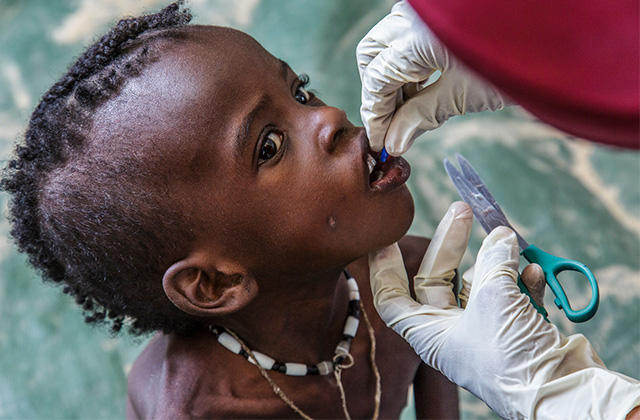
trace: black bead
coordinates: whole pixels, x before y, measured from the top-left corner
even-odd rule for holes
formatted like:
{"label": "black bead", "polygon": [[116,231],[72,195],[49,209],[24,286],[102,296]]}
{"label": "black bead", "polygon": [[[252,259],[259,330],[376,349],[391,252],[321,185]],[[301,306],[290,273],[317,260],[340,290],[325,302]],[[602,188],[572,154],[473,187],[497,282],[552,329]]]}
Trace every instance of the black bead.
{"label": "black bead", "polygon": [[307,365],[307,375],[319,375],[320,373],[318,367],[314,365],[314,366]]}
{"label": "black bead", "polygon": [[360,301],[358,300],[351,300],[349,303],[349,307],[348,311],[349,315],[354,316],[354,317],[359,319],[360,309]]}
{"label": "black bead", "polygon": [[282,373],[286,373],[286,365],[278,362],[275,362],[271,370],[277,371]]}

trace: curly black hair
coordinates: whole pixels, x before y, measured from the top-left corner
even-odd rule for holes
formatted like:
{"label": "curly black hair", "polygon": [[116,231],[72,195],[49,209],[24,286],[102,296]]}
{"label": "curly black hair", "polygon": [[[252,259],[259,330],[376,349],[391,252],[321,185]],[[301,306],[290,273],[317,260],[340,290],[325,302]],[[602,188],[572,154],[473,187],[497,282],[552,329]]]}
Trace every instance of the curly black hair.
{"label": "curly black hair", "polygon": [[187,222],[170,209],[141,163],[132,156],[115,156],[109,153],[97,153],[88,147],[93,115],[100,105],[117,96],[128,79],[139,76],[144,68],[160,56],[164,44],[183,40],[192,15],[180,0],[157,13],[120,20],[110,31],[87,49],[70,68],[67,73],[46,92],[32,114],[22,143],[16,146],[15,155],[5,168],[0,187],[11,194],[10,211],[11,233],[20,251],[27,253],[30,263],[40,271],[44,280],[58,284],[82,306],[87,323],[106,323],[115,334],[125,326],[135,335],[156,331],[186,333],[198,327],[197,323],[170,305],[162,289],[161,279],[168,260],[176,256],[181,246],[191,239]]}

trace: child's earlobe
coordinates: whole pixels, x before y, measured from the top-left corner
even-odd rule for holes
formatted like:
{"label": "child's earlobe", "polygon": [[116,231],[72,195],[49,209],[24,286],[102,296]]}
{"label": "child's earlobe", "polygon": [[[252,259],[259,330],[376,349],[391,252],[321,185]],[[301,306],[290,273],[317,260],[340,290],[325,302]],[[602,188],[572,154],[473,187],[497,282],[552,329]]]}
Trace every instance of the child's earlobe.
{"label": "child's earlobe", "polygon": [[163,288],[167,297],[179,309],[191,315],[202,317],[210,317],[228,315],[233,313],[244,307],[252,301],[257,294],[258,288],[255,279],[241,270],[225,269],[211,265],[210,261],[206,261],[204,256],[193,255],[175,263],[167,269],[163,277]]}

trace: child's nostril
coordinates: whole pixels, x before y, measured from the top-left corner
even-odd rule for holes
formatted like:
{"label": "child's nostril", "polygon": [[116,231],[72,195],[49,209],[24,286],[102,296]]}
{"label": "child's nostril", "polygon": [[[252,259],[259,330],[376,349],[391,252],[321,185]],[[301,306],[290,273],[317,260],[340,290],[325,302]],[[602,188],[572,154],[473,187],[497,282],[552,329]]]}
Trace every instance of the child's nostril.
{"label": "child's nostril", "polygon": [[346,130],[344,128],[340,128],[342,129],[337,130],[334,135],[333,138],[333,142],[332,142],[334,145],[337,144],[340,139],[345,133]]}

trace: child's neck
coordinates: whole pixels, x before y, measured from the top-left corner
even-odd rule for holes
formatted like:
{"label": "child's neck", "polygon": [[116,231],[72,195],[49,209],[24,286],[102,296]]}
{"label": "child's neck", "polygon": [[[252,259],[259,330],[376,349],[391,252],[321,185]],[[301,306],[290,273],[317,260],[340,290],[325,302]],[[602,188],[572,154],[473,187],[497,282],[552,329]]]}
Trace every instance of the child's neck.
{"label": "child's neck", "polygon": [[277,282],[266,282],[262,284],[278,284],[275,288],[261,287],[257,297],[249,306],[230,317],[221,320],[220,325],[229,328],[245,341],[250,348],[265,354],[281,362],[295,362],[313,365],[322,361],[331,360],[335,351],[335,347],[341,339],[348,311],[349,292],[345,276],[341,269],[331,272],[295,278],[279,278]]}

